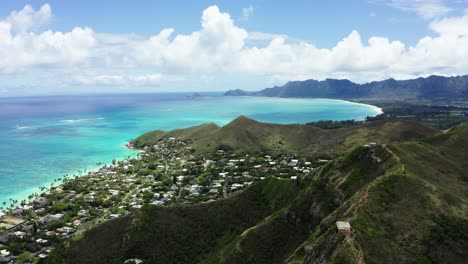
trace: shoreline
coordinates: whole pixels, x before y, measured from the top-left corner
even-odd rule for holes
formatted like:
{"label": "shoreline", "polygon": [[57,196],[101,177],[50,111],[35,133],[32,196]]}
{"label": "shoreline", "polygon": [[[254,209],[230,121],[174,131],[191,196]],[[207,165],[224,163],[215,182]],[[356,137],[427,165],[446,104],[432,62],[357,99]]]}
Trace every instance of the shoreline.
{"label": "shoreline", "polygon": [[[9,197],[2,201],[0,201],[0,205],[4,207],[0,212],[8,213],[7,209],[11,203],[11,200],[17,200],[16,207],[22,208],[21,203],[23,200],[28,204],[32,203],[32,199],[31,201],[28,196],[36,194],[39,196],[46,193],[50,192],[51,187],[57,188],[63,184],[63,177],[66,175],[68,179],[74,179],[80,177],[84,177],[90,173],[98,171],[103,168],[109,165],[109,164],[103,162],[99,165],[91,165],[83,169],[77,169],[59,176],[56,176],[51,179],[44,182],[39,186],[27,188]],[[130,148],[126,145],[131,142],[126,142],[121,146],[127,149],[134,151],[135,156],[131,156],[131,158],[137,158],[140,151],[134,148]],[[113,159],[117,162],[119,162],[127,159],[127,157],[129,155],[118,158]],[[5,206],[1,205],[3,201],[7,202]],[[41,187],[47,188],[43,191],[41,191]],[[56,179],[62,178],[60,181]],[[51,186],[52,182],[55,185]]]}
{"label": "shoreline", "polygon": [[[365,106],[375,110],[375,116],[380,115],[378,114],[383,114],[383,108],[370,104],[352,101],[344,99],[324,98],[320,98],[316,97],[312,98],[304,97],[285,97],[265,96],[257,96],[249,95],[237,96],[225,95],[223,96],[232,97],[239,97],[260,98],[277,98],[281,99],[302,100],[328,100],[339,101],[350,104],[357,105]],[[365,118],[361,120],[365,120]]]}
{"label": "shoreline", "polygon": [[[56,187],[62,183],[62,181],[57,182],[56,179],[64,177],[66,175],[70,175],[67,177],[74,177],[84,176],[77,173],[84,171],[89,172],[98,170],[102,168],[103,166],[112,161],[111,159],[108,163],[103,162],[102,161],[102,165],[91,165],[84,169],[77,169],[61,175],[57,175],[48,180],[44,182],[39,186],[30,187],[22,190],[14,195],[10,196],[3,200],[0,200],[0,204],[4,201],[6,202],[6,206],[10,205],[10,199],[19,201],[16,205],[19,205],[24,199],[26,202],[30,202],[28,196],[34,194],[41,194],[40,187],[46,187],[46,189],[50,189],[50,185],[55,182],[54,187]],[[348,104],[361,105],[370,108],[374,113],[373,117],[383,113],[382,108],[372,105],[368,104],[349,101],[340,99],[318,98],[281,98],[284,99],[291,99],[298,100],[296,99],[309,100],[331,100],[340,101]],[[135,152],[134,155],[137,156],[140,151],[134,148],[134,147],[129,140],[121,145],[127,149]],[[121,157],[113,158],[113,160],[121,161],[126,159],[126,155]],[[365,120],[365,116],[364,118],[354,120],[361,121]],[[245,96],[254,98],[259,96]]]}

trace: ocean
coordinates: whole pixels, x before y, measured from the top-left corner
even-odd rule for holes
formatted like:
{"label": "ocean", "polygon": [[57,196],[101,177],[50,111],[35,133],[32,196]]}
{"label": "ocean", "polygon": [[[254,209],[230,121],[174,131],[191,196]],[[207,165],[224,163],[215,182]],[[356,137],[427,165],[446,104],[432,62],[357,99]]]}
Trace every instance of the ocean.
{"label": "ocean", "polygon": [[202,93],[205,97],[196,99],[188,99],[191,93],[84,95],[0,98],[0,208],[10,205],[10,199],[19,200],[25,199],[30,193],[39,192],[39,186],[49,187],[53,180],[65,175],[74,175],[98,168],[100,163],[109,164],[114,159],[120,159],[136,155],[136,152],[126,148],[125,143],[145,132],[158,129],[167,130],[192,126],[208,122],[225,125],[241,114],[259,121],[284,124],[299,123],[321,120],[342,120],[353,119],[358,120],[381,113],[380,109],[373,106],[338,100],[320,99],[300,99],[253,97],[226,97],[219,93]]}

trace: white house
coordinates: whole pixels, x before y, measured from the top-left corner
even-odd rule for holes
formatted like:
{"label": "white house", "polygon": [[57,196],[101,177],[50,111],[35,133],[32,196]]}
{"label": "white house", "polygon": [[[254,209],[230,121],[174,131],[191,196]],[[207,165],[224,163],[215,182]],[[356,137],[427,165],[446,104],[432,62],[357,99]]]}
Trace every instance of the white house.
{"label": "white house", "polygon": [[351,231],[351,227],[348,221],[337,221],[336,223],[338,230],[339,233],[345,234],[349,234]]}
{"label": "white house", "polygon": [[5,257],[9,256],[10,255],[10,251],[6,250],[8,249],[3,249],[1,250],[0,251],[0,256]]}

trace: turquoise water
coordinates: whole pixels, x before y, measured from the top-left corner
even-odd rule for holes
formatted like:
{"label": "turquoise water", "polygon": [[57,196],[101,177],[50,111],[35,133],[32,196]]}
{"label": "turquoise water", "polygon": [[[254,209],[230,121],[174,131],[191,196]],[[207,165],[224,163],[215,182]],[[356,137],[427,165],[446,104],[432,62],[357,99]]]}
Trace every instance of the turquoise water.
{"label": "turquoise water", "polygon": [[98,161],[108,165],[113,159],[121,159],[136,153],[124,147],[126,142],[144,132],[157,129],[166,130],[191,126],[211,122],[223,125],[240,115],[245,115],[260,121],[285,124],[292,123],[302,123],[320,120],[340,120],[353,119],[360,120],[380,113],[380,109],[372,106],[337,100],[317,99],[296,99],[249,97],[225,97],[215,93],[206,93],[204,99],[190,100],[184,98],[187,94],[179,93],[165,94],[125,95],[95,95],[42,97],[0,98],[0,205],[11,198],[21,200],[41,186],[49,186],[53,180],[66,174],[73,175],[80,171],[96,169]]}

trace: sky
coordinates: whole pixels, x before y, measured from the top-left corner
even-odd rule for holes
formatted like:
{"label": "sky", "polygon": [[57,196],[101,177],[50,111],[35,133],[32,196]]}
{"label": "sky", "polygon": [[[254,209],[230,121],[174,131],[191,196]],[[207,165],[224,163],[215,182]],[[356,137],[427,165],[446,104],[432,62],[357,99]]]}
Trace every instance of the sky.
{"label": "sky", "polygon": [[0,97],[62,94],[208,91],[224,91],[230,89],[257,90],[295,80],[338,78],[345,78],[360,83],[390,78],[409,79],[434,74],[448,76],[468,74],[468,0],[408,0],[254,1],[185,1],[181,0],[163,1],[83,1],[2,0],[0,7]]}

